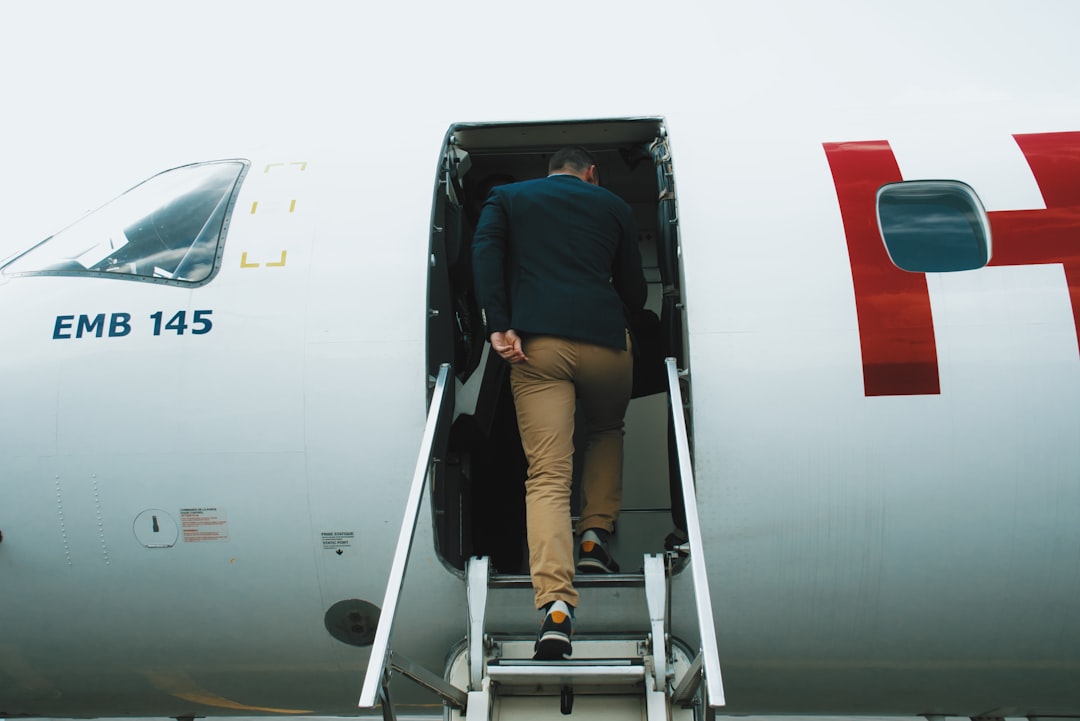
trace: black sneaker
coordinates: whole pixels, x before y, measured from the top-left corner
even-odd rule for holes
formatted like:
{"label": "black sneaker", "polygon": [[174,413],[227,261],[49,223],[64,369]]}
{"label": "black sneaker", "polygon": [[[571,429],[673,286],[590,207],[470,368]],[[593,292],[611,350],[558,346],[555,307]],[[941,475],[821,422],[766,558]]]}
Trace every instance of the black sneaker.
{"label": "black sneaker", "polygon": [[570,638],[573,632],[573,608],[563,601],[554,601],[548,608],[543,620],[534,648],[534,660],[561,660],[570,655],[572,651]]}
{"label": "black sneaker", "polygon": [[579,549],[579,555],[576,567],[577,572],[585,574],[596,573],[604,573],[613,574],[619,572],[619,567],[609,553],[606,543],[595,530],[585,530]]}

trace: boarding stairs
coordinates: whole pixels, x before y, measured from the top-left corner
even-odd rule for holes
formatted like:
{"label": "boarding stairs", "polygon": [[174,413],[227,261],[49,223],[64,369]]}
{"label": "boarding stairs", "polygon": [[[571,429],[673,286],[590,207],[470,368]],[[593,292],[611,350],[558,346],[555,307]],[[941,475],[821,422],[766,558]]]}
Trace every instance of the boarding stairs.
{"label": "boarding stairs", "polygon": [[[647,612],[623,632],[588,635],[574,634],[572,658],[564,661],[533,661],[537,614],[529,613],[532,633],[500,635],[489,631],[488,619],[491,597],[512,593],[514,582],[491,578],[487,558],[472,559],[468,566],[469,632],[465,644],[451,657],[446,676],[452,686],[468,689],[465,709],[452,707],[447,718],[457,721],[485,720],[554,719],[573,713],[585,719],[641,719],[660,721],[695,718],[695,705],[700,709],[701,656],[694,660],[682,644],[672,644],[668,624],[669,572],[677,558],[673,555],[645,555],[642,573],[594,577],[578,576],[577,584],[584,608],[609,607],[613,600],[628,595],[632,603],[643,588]],[[523,599],[511,599],[518,609],[531,607]],[[618,616],[625,617],[625,609],[618,609]]]}
{"label": "boarding stairs", "polygon": [[[666,360],[687,519],[688,542],[675,552],[644,555],[641,573],[577,577],[575,584],[581,595],[581,609],[608,609],[610,617],[624,619],[625,628],[605,628],[602,623],[583,626],[580,613],[571,657],[563,661],[534,661],[531,657],[540,615],[530,610],[526,621],[521,614],[533,601],[527,577],[492,576],[488,558],[472,558],[467,565],[468,626],[465,640],[453,650],[443,676],[419,667],[390,648],[391,633],[428,468],[449,370],[445,365],[438,376],[420,454],[359,704],[361,709],[381,708],[384,721],[397,719],[389,694],[389,680],[394,671],[429,689],[443,700],[446,720],[457,721],[540,721],[572,714],[585,719],[664,721],[695,721],[711,716],[712,709],[725,705],[705,566],[675,359]],[[697,652],[671,636],[670,603],[673,571],[683,565],[691,575],[700,641]]]}

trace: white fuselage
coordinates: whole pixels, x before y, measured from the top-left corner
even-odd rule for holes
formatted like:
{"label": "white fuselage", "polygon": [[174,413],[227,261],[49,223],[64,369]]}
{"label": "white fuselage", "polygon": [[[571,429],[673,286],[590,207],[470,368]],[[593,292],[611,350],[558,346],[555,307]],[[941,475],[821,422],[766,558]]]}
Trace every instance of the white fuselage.
{"label": "white fuselage", "polygon": [[[327,632],[326,613],[341,600],[381,603],[426,413],[430,368],[428,294],[433,199],[440,138],[461,119],[623,117],[642,105],[663,115],[674,162],[695,478],[728,712],[1080,716],[1080,651],[1080,352],[1078,346],[1080,215],[1076,103],[1050,92],[1038,57],[1025,58],[1037,88],[1025,96],[1022,73],[999,75],[1001,95],[967,84],[956,101],[946,81],[929,79],[926,96],[893,97],[875,85],[855,104],[860,85],[799,64],[781,69],[763,49],[711,49],[718,37],[679,13],[669,66],[657,58],[625,60],[641,81],[617,80],[613,91],[656,84],[639,101],[623,91],[614,107],[589,92],[540,104],[455,97],[422,113],[389,113],[345,138],[320,136],[300,152],[266,152],[261,141],[192,161],[238,156],[251,164],[238,190],[216,275],[199,286],[68,275],[0,275],[0,534],[0,716],[197,716],[279,714],[354,715],[370,647],[344,644]],[[1057,209],[1058,257],[925,276],[915,320],[903,294],[863,293],[854,261],[829,148],[838,143],[888,141],[902,178],[962,180],[979,194],[993,226],[1014,211]],[[463,575],[441,554],[438,498],[428,495],[421,514],[394,635],[393,648],[437,673],[466,629]],[[902,366],[911,347],[934,358],[937,390],[868,393],[864,366],[872,333],[901,339],[874,347]],[[1055,177],[1064,199],[1049,201],[1016,135],[1060,134],[1063,162]],[[685,576],[673,581],[673,635],[693,646],[697,631]],[[663,428],[663,401],[638,400],[632,439]],[[616,630],[628,620],[604,608],[580,609],[581,632]],[[645,450],[627,482],[653,502],[647,476],[667,462]],[[439,713],[435,698],[396,682],[402,708]],[[512,631],[536,629],[527,589],[504,596],[523,610]],[[830,44],[819,67],[871,72]],[[368,78],[372,108],[389,108],[398,86]],[[732,67],[739,57],[773,80],[755,81]],[[880,302],[892,309],[870,326],[864,316]],[[489,56],[496,81],[509,71]],[[547,77],[529,63],[528,80]]]}

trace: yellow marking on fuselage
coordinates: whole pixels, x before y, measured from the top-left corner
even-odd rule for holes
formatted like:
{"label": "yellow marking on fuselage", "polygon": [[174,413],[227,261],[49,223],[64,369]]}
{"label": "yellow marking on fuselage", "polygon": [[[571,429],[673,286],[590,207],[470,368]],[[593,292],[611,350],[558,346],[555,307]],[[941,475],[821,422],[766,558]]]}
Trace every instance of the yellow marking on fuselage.
{"label": "yellow marking on fuselage", "polygon": [[261,265],[258,263],[247,263],[247,252],[242,252],[240,267],[243,268],[256,268]]}
{"label": "yellow marking on fuselage", "polygon": [[[264,170],[264,173],[269,173],[272,167],[285,167],[286,163],[282,162],[272,163],[267,164]],[[306,171],[307,161],[294,161],[287,164],[290,166],[300,165],[299,171]]]}
{"label": "yellow marking on fuselage", "polygon": [[281,251],[280,261],[276,262],[267,262],[265,265],[268,267],[284,267],[286,263],[286,249]]}
{"label": "yellow marking on fuselage", "polygon": [[272,708],[250,705],[229,699],[202,688],[185,674],[177,672],[162,673],[154,672],[145,672],[149,680],[156,688],[177,698],[207,706],[234,710],[284,714],[311,714],[312,710]]}
{"label": "yellow marking on fuselage", "polygon": [[45,677],[39,674],[31,664],[24,656],[21,650],[13,644],[0,644],[0,677],[5,677],[9,688],[13,688],[47,697],[60,695],[60,691]]}

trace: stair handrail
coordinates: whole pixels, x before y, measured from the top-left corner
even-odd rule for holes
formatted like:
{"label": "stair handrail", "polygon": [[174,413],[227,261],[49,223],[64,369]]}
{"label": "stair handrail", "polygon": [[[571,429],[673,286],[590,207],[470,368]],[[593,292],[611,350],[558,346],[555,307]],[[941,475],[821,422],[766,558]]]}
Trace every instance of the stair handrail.
{"label": "stair handrail", "polygon": [[448,385],[450,366],[444,362],[440,367],[428,413],[421,444],[392,563],[375,636],[358,705],[365,709],[374,708],[378,701],[378,692],[390,654],[389,642],[411,550],[424,489],[430,470],[435,438]]}
{"label": "stair handrail", "polygon": [[668,383],[670,407],[674,428],[680,478],[690,552],[689,557],[701,643],[704,668],[704,679],[709,705],[713,707],[725,706],[725,701],[711,600],[703,549],[703,544],[689,448],[688,436],[675,357],[667,357],[665,361]]}

